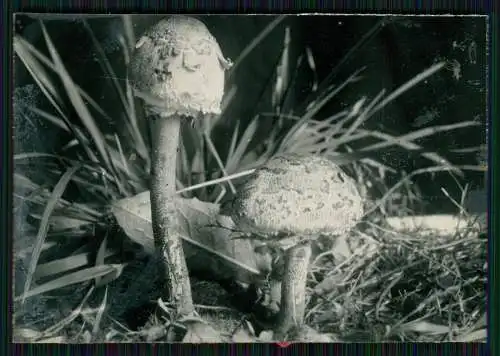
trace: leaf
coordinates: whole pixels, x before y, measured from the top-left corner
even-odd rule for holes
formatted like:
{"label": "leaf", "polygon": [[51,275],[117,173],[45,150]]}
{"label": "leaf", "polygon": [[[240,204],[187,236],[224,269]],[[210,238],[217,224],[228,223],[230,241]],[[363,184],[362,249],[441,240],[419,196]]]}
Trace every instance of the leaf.
{"label": "leaf", "polygon": [[[195,198],[191,199],[177,198],[177,205],[179,216],[179,231],[184,241],[184,250],[188,266],[190,270],[205,272],[209,271],[218,277],[233,279],[246,283],[252,283],[260,278],[259,255],[254,250],[253,242],[246,239],[232,239],[230,229],[234,224],[228,216],[219,215],[219,205],[211,203],[203,202]],[[144,247],[145,251],[151,254],[154,252],[154,241],[151,220],[150,191],[146,191],[133,197],[120,200],[114,203],[111,210],[119,224],[130,239]]]}

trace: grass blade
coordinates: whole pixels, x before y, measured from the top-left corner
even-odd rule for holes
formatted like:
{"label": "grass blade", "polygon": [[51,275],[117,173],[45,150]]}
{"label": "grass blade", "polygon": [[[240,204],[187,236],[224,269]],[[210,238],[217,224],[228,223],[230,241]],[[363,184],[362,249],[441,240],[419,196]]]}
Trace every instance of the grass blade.
{"label": "grass blade", "polygon": [[487,330],[488,329],[484,328],[479,330],[473,331],[464,335],[458,337],[453,341],[458,342],[472,343],[475,342],[485,342],[487,339]]}
{"label": "grass blade", "polygon": [[[22,153],[14,155],[13,159],[14,161],[21,160],[31,159],[46,158],[52,158],[57,160],[63,162],[74,165],[81,165],[85,168],[94,173],[102,175],[112,183],[114,179],[108,172],[104,170],[100,167],[96,167],[90,163],[86,163],[82,161],[74,160],[63,156],[46,153],[34,152],[28,153]],[[16,164],[20,164],[17,161]]]}
{"label": "grass blade", "polygon": [[123,91],[117,79],[118,77],[114,71],[102,47],[96,37],[93,31],[86,20],[84,18],[82,22],[85,29],[89,35],[96,51],[100,58],[98,61],[101,66],[106,77],[111,80],[116,92],[118,95],[123,108],[128,115],[130,109],[127,104],[128,103],[126,99]]}
{"label": "grass blade", "polygon": [[232,174],[221,178],[215,179],[197,184],[184,188],[177,190],[176,193],[179,194],[199,189],[225,182],[246,176],[250,175],[251,174],[256,170],[254,169],[250,169],[241,172]]}
{"label": "grass blade", "polygon": [[377,106],[373,110],[370,114],[370,116],[372,115],[384,107],[389,103],[407,91],[411,88],[432,75],[441,69],[445,66],[445,62],[442,62],[435,64],[429,68],[420,73],[407,82],[402,85],[394,91]]}
{"label": "grass blade", "polygon": [[[43,64],[49,69],[56,73],[57,73],[57,69],[51,61],[31,44],[19,36],[14,36],[14,42],[19,44],[23,46],[29,54],[35,58]],[[97,104],[95,100],[88,95],[81,87],[76,84],[75,85],[80,94],[91,106],[109,122],[112,122],[113,120],[109,115],[105,113],[103,109]]]}
{"label": "grass blade", "polygon": [[233,155],[236,148],[237,141],[239,133],[239,131],[240,121],[238,120],[234,128],[231,141],[230,146],[228,150],[228,156],[227,154],[228,159]]}
{"label": "grass blade", "polygon": [[440,125],[428,127],[418,130],[412,132],[401,136],[391,138],[392,136],[388,134],[377,132],[376,136],[380,137],[384,137],[386,141],[368,146],[364,149],[369,150],[379,149],[383,148],[388,147],[396,143],[400,143],[407,144],[415,140],[424,138],[435,134],[441,132],[449,131],[457,129],[480,125],[475,121],[464,121],[462,122],[445,125]]}
{"label": "grass blade", "polygon": [[49,36],[45,27],[41,21],[40,24],[45,40],[55,66],[60,77],[67,92],[68,96],[80,118],[89,132],[103,161],[105,167],[107,167],[109,171],[114,173],[117,182],[119,181],[116,175],[116,170],[111,161],[106,150],[105,141],[104,136],[98,128],[95,122],[85,104],[80,94],[76,88],[60,57]]}
{"label": "grass blade", "polygon": [[93,267],[75,272],[64,276],[39,286],[30,290],[25,294],[14,299],[16,301],[22,300],[37,295],[79,283],[85,282],[98,277],[103,277],[110,274],[120,275],[126,265],[120,264],[112,264],[108,265],[102,265]]}
{"label": "grass blade", "polygon": [[129,117],[130,121],[134,134],[135,139],[137,144],[135,148],[139,156],[146,162],[146,166],[145,170],[148,171],[150,166],[150,159],[149,150],[146,144],[145,138],[143,133],[139,127],[137,119],[137,114],[135,106],[135,101],[132,88],[129,82],[127,80],[126,85],[126,91],[127,99],[129,102],[131,115]]}
{"label": "grass blade", "polygon": [[233,154],[234,155],[228,156],[226,167],[227,172],[234,172],[246,151],[250,142],[255,136],[258,125],[259,116],[256,116],[250,123],[245,130],[236,149]]}
{"label": "grass blade", "polygon": [[286,92],[285,88],[289,87],[289,65],[290,49],[289,49],[291,41],[290,27],[288,25],[285,29],[285,34],[283,47],[281,55],[281,59],[276,69],[276,78],[272,94],[271,103],[276,112],[281,112],[284,96],[285,92]]}
{"label": "grass blade", "polygon": [[232,67],[227,76],[229,78],[235,71],[235,70],[243,61],[263,40],[267,36],[286,18],[286,15],[282,15],[277,17],[265,27],[263,31],[252,40],[249,45],[247,45],[234,62]]}
{"label": "grass blade", "polygon": [[[361,149],[363,151],[379,150],[393,145],[398,145],[409,150],[422,150],[422,147],[412,142],[413,140],[429,136],[438,132],[444,131],[448,131],[453,129],[462,128],[478,125],[478,123],[473,121],[468,121],[460,123],[430,127],[412,132],[405,135],[394,137],[388,134],[376,131],[364,131],[368,134],[382,139],[385,141],[368,146]],[[420,155],[436,163],[446,165],[460,175],[463,176],[463,173],[458,168],[453,166],[448,160],[434,152],[424,152]]]}
{"label": "grass blade", "polygon": [[[228,174],[214,144],[213,143],[208,133],[205,133],[205,142],[207,143],[208,149],[216,161],[223,174],[227,178]],[[231,180],[229,180],[228,183],[233,194],[236,194],[236,190]]]}
{"label": "grass blade", "polygon": [[[107,236],[105,236],[97,252],[95,264],[96,267],[103,265],[104,265],[104,261],[106,256]],[[95,279],[95,285],[98,286],[100,285],[101,279],[102,278],[98,277],[96,278]]]}
{"label": "grass blade", "polygon": [[[368,32],[364,34],[362,38],[344,55],[338,64],[332,69],[328,75],[319,85],[316,91],[310,94],[313,95],[317,92],[321,93],[325,91],[329,84],[338,72],[341,67],[360,49],[380,31],[384,27],[388,20],[384,17],[376,23]],[[311,95],[310,97],[309,95],[301,106],[302,107],[307,107],[308,103],[312,101]]]}
{"label": "grass blade", "polygon": [[108,295],[108,286],[106,286],[104,293],[104,295],[101,303],[98,309],[95,320],[92,330],[92,337],[94,338],[99,335],[98,334],[100,330],[100,326],[104,312],[106,308]]}
{"label": "grass blade", "polygon": [[[341,137],[338,141],[341,141],[356,131],[368,118],[368,114],[380,99],[381,99],[385,92],[385,90],[382,90],[368,105],[352,124],[351,124],[347,130]],[[358,110],[362,107],[366,98],[365,96],[354,105],[352,110],[349,114],[346,120],[348,120],[356,115]]]}
{"label": "grass blade", "polygon": [[[60,259],[52,261],[39,265],[36,270],[34,278],[38,279],[62,273],[66,273],[75,269],[90,265],[92,262],[90,253],[80,253],[82,254],[73,255]],[[104,259],[112,256],[116,253],[110,250],[106,250],[104,254]]]}
{"label": "grass blade", "polygon": [[386,192],[383,197],[378,200],[372,207],[365,212],[364,217],[372,213],[376,210],[390,198],[390,196],[408,181],[415,176],[424,174],[449,171],[452,170],[450,167],[444,166],[434,166],[416,170],[405,176],[397,183]]}
{"label": "grass blade", "polygon": [[[57,95],[58,100],[55,100],[51,93],[52,84],[48,79],[48,77],[43,77],[43,70],[34,64],[36,60],[31,54],[24,50],[24,43],[25,41],[17,37],[14,37],[14,49],[25,65],[26,68],[43,94],[63,119],[66,126],[73,133],[75,137],[81,141],[82,146],[85,150],[88,157],[92,160],[98,161],[93,153],[84,143],[87,140],[79,132],[75,130],[75,126],[71,124],[68,118],[64,113],[60,99]],[[35,69],[31,67],[35,65]],[[42,74],[42,78],[38,77]]]}
{"label": "grass blade", "polygon": [[133,24],[132,23],[131,15],[122,15],[122,19],[125,37],[127,41],[128,49],[131,50],[135,47],[136,41]]}
{"label": "grass blade", "polygon": [[[96,51],[99,57],[98,61],[101,67],[106,78],[110,79],[124,111],[129,122],[134,121],[131,118],[132,115],[130,106],[128,101],[117,79],[118,77],[114,71],[102,47],[96,37],[93,31],[86,20],[84,18],[82,22],[85,29],[89,35]],[[131,129],[131,125],[125,125],[129,130],[130,135],[134,137],[136,133],[135,130]]]}
{"label": "grass blade", "polygon": [[31,284],[41,252],[42,247],[49,228],[49,219],[59,199],[62,195],[72,177],[81,166],[73,166],[66,171],[57,184],[54,189],[51,197],[47,202],[36,238],[25,283],[24,286],[24,292],[22,298],[23,303],[28,295]]}
{"label": "grass blade", "polygon": [[35,80],[42,91],[44,91],[45,96],[50,100],[55,100],[57,104],[55,106],[61,107],[63,104],[62,100],[59,94],[42,65],[38,62],[37,58],[32,55],[26,45],[26,41],[16,35],[13,40],[13,45],[15,53]]}
{"label": "grass blade", "polygon": [[24,106],[24,107],[40,117],[46,120],[52,124],[63,130],[67,132],[71,132],[71,131],[68,127],[68,126],[64,120],[56,116],[49,113],[34,106],[28,105],[30,106]]}
{"label": "grass blade", "polygon": [[86,303],[95,290],[95,286],[91,286],[84,297],[78,306],[67,316],[56,324],[50,327],[43,332],[44,335],[53,335],[61,331],[64,327],[68,325],[80,315],[82,311],[83,307]]}
{"label": "grass blade", "polygon": [[331,91],[323,98],[319,102],[309,109],[295,125],[290,129],[282,140],[280,146],[278,150],[280,152],[286,152],[287,146],[293,140],[295,136],[297,131],[301,128],[320,111],[321,108],[327,103],[336,95],[349,84],[358,80],[358,74],[362,72],[365,68],[361,68],[354,73],[345,80],[342,84],[335,88]]}
{"label": "grass blade", "polygon": [[318,78],[314,57],[312,51],[309,47],[306,47],[306,57],[308,65],[313,74],[313,81],[312,85],[311,92],[314,93],[317,91],[318,87]]}

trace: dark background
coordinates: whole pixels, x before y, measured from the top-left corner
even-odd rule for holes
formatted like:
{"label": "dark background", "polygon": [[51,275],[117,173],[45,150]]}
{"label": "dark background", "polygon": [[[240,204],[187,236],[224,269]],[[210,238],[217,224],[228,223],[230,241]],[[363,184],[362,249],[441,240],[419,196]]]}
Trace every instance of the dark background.
{"label": "dark background", "polygon": [[[230,80],[238,86],[237,95],[224,114],[227,120],[250,121],[257,111],[270,111],[270,89],[268,85],[283,46],[284,27],[290,26],[292,39],[292,57],[297,58],[308,46],[313,54],[319,81],[331,74],[334,82],[339,84],[360,67],[366,66],[362,80],[344,90],[318,114],[318,119],[327,117],[354,103],[364,95],[370,100],[384,88],[389,93],[437,61],[445,60],[461,64],[460,78],[456,79],[452,70],[442,70],[386,107],[382,113],[371,118],[365,128],[377,128],[393,134],[404,133],[430,125],[440,125],[476,119],[485,125],[441,134],[419,142],[429,148],[444,149],[475,146],[486,142],[486,19],[482,17],[408,17],[392,18],[390,22],[376,16],[289,16],[236,68]],[[94,54],[88,50],[92,47],[90,38],[79,22],[69,19],[55,21],[45,18],[44,22],[73,79],[101,104],[111,117],[118,106],[112,90],[107,89]],[[218,40],[226,57],[235,60],[244,48],[275,17],[269,16],[225,16],[199,16]],[[14,133],[15,151],[54,151],[69,140],[58,130],[33,116],[29,124],[16,116]],[[118,76],[125,81],[125,66],[115,38],[120,22],[118,18],[91,18],[88,22],[107,54]],[[456,185],[448,174],[442,173],[432,179],[428,176],[420,176],[415,179],[432,205],[433,212],[456,211],[439,190],[443,185],[452,193],[458,193]],[[43,40],[37,20],[25,15],[16,15],[16,31],[40,49],[44,49]],[[310,70],[302,67],[298,72],[299,84],[293,93],[294,106],[299,107],[309,94],[313,77]],[[428,165],[426,160],[392,156],[386,158],[390,164],[408,172]],[[15,87],[23,87],[34,82],[19,61],[14,62]],[[159,18],[151,15],[132,16],[136,37]],[[482,187],[484,174],[480,172],[467,172],[466,178],[475,188]],[[453,163],[477,164],[474,155],[453,155],[448,156]],[[110,130],[119,129],[119,122],[107,123]],[[228,141],[222,128],[218,139]],[[40,99],[40,106],[49,106]],[[25,92],[20,92],[21,97],[30,94]]]}

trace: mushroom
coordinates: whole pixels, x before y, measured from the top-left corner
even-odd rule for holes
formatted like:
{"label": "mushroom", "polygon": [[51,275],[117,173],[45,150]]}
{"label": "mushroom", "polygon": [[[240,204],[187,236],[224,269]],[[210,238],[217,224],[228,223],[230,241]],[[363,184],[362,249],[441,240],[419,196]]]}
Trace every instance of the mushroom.
{"label": "mushroom", "polygon": [[194,311],[189,278],[182,246],[177,227],[177,212],[175,203],[177,155],[181,123],[186,120],[201,119],[221,112],[220,106],[224,91],[224,70],[229,68],[231,63],[223,57],[220,47],[205,25],[197,19],[184,16],[172,16],[159,22],[148,30],[138,41],[129,65],[128,74],[135,95],[143,100],[145,113],[150,125],[152,152],[150,191],[151,197],[152,221],[156,251],[161,257],[168,282],[169,292],[168,297],[176,306],[178,315],[189,315]]}
{"label": "mushroom", "polygon": [[250,233],[267,242],[285,249],[285,265],[281,291],[281,303],[274,334],[277,340],[285,340],[287,335],[294,334],[292,330],[300,330],[304,325],[306,285],[308,266],[311,255],[311,241],[321,236],[334,237],[348,232],[361,219],[363,212],[363,200],[356,187],[354,180],[346,175],[341,168],[329,160],[318,156],[308,156],[289,155],[273,157],[263,166],[257,169],[249,180],[244,183],[233,202],[232,217],[238,229],[245,233]]}

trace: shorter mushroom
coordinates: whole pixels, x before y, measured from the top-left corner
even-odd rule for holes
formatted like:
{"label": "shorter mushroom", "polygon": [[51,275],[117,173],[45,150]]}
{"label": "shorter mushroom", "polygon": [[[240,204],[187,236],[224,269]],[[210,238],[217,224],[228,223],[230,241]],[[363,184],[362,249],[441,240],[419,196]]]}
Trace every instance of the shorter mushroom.
{"label": "shorter mushroom", "polygon": [[252,177],[244,183],[233,203],[232,217],[238,229],[245,233],[253,234],[270,244],[277,245],[286,250],[285,259],[285,268],[281,292],[281,304],[274,335],[278,341],[285,340],[293,329],[298,330],[304,327],[306,285],[309,261],[311,256],[311,242],[320,236],[333,237],[347,233],[363,216],[363,200],[357,189],[355,182],[340,167],[329,160],[318,156],[308,156],[288,155],[274,157],[255,171]]}

